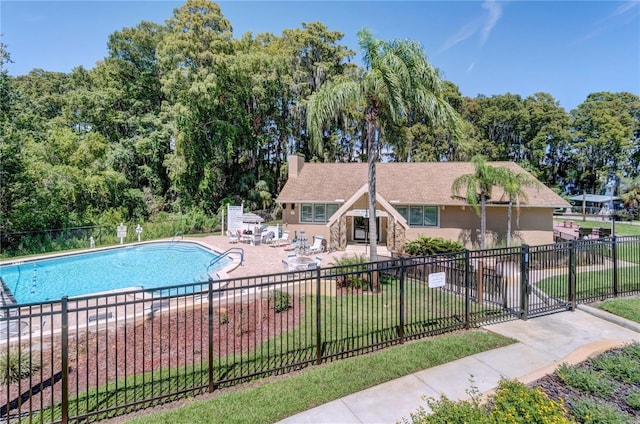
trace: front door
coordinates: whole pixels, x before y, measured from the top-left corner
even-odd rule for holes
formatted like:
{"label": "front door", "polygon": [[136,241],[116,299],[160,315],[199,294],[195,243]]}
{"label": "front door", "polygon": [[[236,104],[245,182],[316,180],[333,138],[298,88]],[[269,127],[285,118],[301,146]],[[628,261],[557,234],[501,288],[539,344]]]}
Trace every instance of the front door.
{"label": "front door", "polygon": [[[365,242],[365,243],[369,241],[369,218],[355,216],[354,219],[354,229],[353,240],[357,242]],[[380,239],[379,222],[379,218],[376,218],[377,240],[379,243]]]}

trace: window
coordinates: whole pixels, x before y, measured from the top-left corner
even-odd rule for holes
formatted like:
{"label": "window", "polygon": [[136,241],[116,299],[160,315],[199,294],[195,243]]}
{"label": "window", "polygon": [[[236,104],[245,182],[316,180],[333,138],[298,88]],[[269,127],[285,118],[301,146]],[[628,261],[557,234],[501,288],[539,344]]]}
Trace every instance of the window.
{"label": "window", "polygon": [[314,222],[318,222],[321,223],[326,222],[326,216],[325,212],[326,208],[326,205],[322,204],[317,204],[315,205],[314,206]]}
{"label": "window", "polygon": [[302,204],[301,207],[301,214],[300,218],[301,222],[313,222],[313,204]]}
{"label": "window", "polygon": [[399,205],[395,207],[399,214],[406,219],[410,226],[415,227],[438,227],[438,206],[411,206]]}
{"label": "window", "polygon": [[300,222],[307,223],[324,223],[328,222],[329,218],[338,210],[339,205],[335,204],[322,204],[302,203],[301,208]]}

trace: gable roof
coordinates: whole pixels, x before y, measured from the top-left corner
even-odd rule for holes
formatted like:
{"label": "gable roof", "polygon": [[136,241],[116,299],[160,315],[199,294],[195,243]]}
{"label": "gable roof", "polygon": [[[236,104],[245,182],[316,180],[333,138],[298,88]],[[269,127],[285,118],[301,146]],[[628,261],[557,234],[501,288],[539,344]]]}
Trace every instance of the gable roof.
{"label": "gable roof", "polygon": [[[357,200],[363,195],[368,192],[368,184],[365,183],[348,199],[345,202],[332,216],[328,221],[326,225],[329,227],[341,216],[350,209]],[[376,200],[387,212],[393,216],[398,223],[408,229],[408,224],[405,218],[401,216],[399,212],[391,205],[387,201],[383,196],[378,193]]]}
{"label": "gable roof", "polygon": [[[389,202],[395,204],[462,205],[468,204],[463,198],[453,196],[450,188],[457,177],[474,172],[474,164],[470,162],[425,162],[421,163],[376,163],[376,191]],[[347,200],[367,182],[368,168],[367,163],[304,163],[297,176],[288,180],[276,200],[281,203],[293,202],[326,203],[334,203]],[[570,205],[557,194],[542,184],[524,188],[529,198],[528,202],[520,202],[531,207],[566,207]],[[513,162],[486,162],[493,167],[504,166],[518,173],[523,173],[534,179],[532,175]],[[489,203],[504,203],[508,200],[500,188],[495,187]]]}

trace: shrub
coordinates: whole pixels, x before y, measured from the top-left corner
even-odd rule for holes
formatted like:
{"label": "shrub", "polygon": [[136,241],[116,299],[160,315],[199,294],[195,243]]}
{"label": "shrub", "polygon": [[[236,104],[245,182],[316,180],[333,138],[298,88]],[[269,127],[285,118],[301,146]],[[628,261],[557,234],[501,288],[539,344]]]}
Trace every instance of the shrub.
{"label": "shrub", "polygon": [[275,312],[280,312],[288,310],[291,306],[290,303],[291,297],[289,293],[278,290],[275,290],[269,294],[269,300],[272,304]]}
{"label": "shrub", "polygon": [[585,424],[600,424],[604,423],[611,424],[630,424],[635,423],[635,419],[628,414],[609,404],[599,402],[591,398],[573,398],[567,402],[571,404],[571,411],[578,421]]}
{"label": "shrub", "polygon": [[622,351],[603,354],[591,360],[592,364],[598,369],[603,370],[608,375],[618,380],[632,384],[640,381],[640,369],[637,360],[625,355]]}
{"label": "shrub", "polygon": [[419,236],[416,240],[410,241],[405,244],[404,249],[407,254],[414,256],[422,256],[458,252],[464,250],[464,245],[459,242],[448,240],[438,237],[433,238],[429,237]]}
{"label": "shrub", "polygon": [[634,409],[639,410],[640,410],[640,390],[634,389],[632,389],[627,396],[625,400],[628,406],[629,406]]}
{"label": "shrub", "polygon": [[226,308],[220,308],[218,312],[219,318],[219,323],[222,324],[228,324],[229,322],[229,317]]}
{"label": "shrub", "polygon": [[367,275],[365,272],[367,268],[366,264],[368,261],[367,257],[363,255],[355,255],[351,256],[343,256],[331,262],[333,266],[344,267],[337,272],[341,273],[345,273],[338,276],[338,286],[343,287],[360,288],[368,286]]}
{"label": "shrub", "polygon": [[493,422],[500,423],[570,423],[571,421],[568,417],[568,413],[562,401],[555,401],[551,399],[539,388],[529,388],[522,383],[517,381],[503,379],[500,383],[498,388],[492,400],[492,414]]}
{"label": "shrub", "polygon": [[[422,407],[420,407],[417,412],[411,414],[412,423],[417,424],[464,424],[468,423],[481,424],[487,424],[491,423],[486,406],[481,404],[481,394],[471,378],[471,387],[465,391],[470,396],[470,400],[462,400],[454,401],[449,399],[446,395],[442,394],[439,399],[431,397],[424,399],[431,410],[430,414]],[[407,419],[403,419],[403,423],[407,423]]]}
{"label": "shrub", "polygon": [[[572,423],[562,402],[557,402],[548,398],[546,394],[539,388],[533,389],[515,380],[502,379],[499,384],[494,394],[489,396],[485,404],[481,404],[481,395],[474,385],[466,392],[470,396],[469,400],[452,401],[443,395],[439,399],[429,398],[426,401],[432,412],[428,413],[423,407],[416,412],[411,414],[411,424],[441,424],[472,423],[476,424],[501,423],[555,423],[559,424]],[[408,423],[407,419],[403,419],[404,423]]]}
{"label": "shrub", "polygon": [[17,382],[24,378],[29,377],[39,370],[39,365],[31,361],[29,352],[13,350],[0,355],[0,383],[4,384],[9,383]]}
{"label": "shrub", "polygon": [[569,386],[587,393],[605,397],[610,397],[617,390],[617,384],[609,379],[604,373],[599,372],[586,368],[572,367],[563,362],[556,371],[556,374],[563,382]]}

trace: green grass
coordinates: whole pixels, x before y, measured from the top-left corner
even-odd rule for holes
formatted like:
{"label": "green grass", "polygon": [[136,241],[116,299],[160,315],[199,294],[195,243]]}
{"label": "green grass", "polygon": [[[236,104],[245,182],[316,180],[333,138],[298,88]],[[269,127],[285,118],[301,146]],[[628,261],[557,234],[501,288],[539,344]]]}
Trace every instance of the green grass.
{"label": "green grass", "polygon": [[210,399],[196,400],[174,410],[141,417],[130,422],[143,424],[184,422],[197,423],[222,422],[227,423],[263,423],[274,422],[330,401],[403,376],[480,352],[508,345],[515,341],[495,334],[477,330],[461,333],[444,335],[432,339],[396,346],[368,355],[308,368],[296,375],[281,377],[275,380],[253,383],[250,387],[223,393]]}
{"label": "green grass", "polygon": [[[595,271],[577,273],[576,278],[576,298],[581,299],[610,295],[613,291],[612,286],[612,269],[604,269]],[[558,297],[566,300],[567,292],[568,276],[565,274],[550,277],[542,280],[536,283],[536,287],[551,296]],[[640,274],[640,266],[633,266],[631,267],[618,268],[618,291],[621,292],[637,290],[640,284],[638,278]]]}
{"label": "green grass", "polygon": [[614,299],[608,299],[599,304],[599,308],[611,313],[633,321],[640,323],[640,298],[618,298]]}

